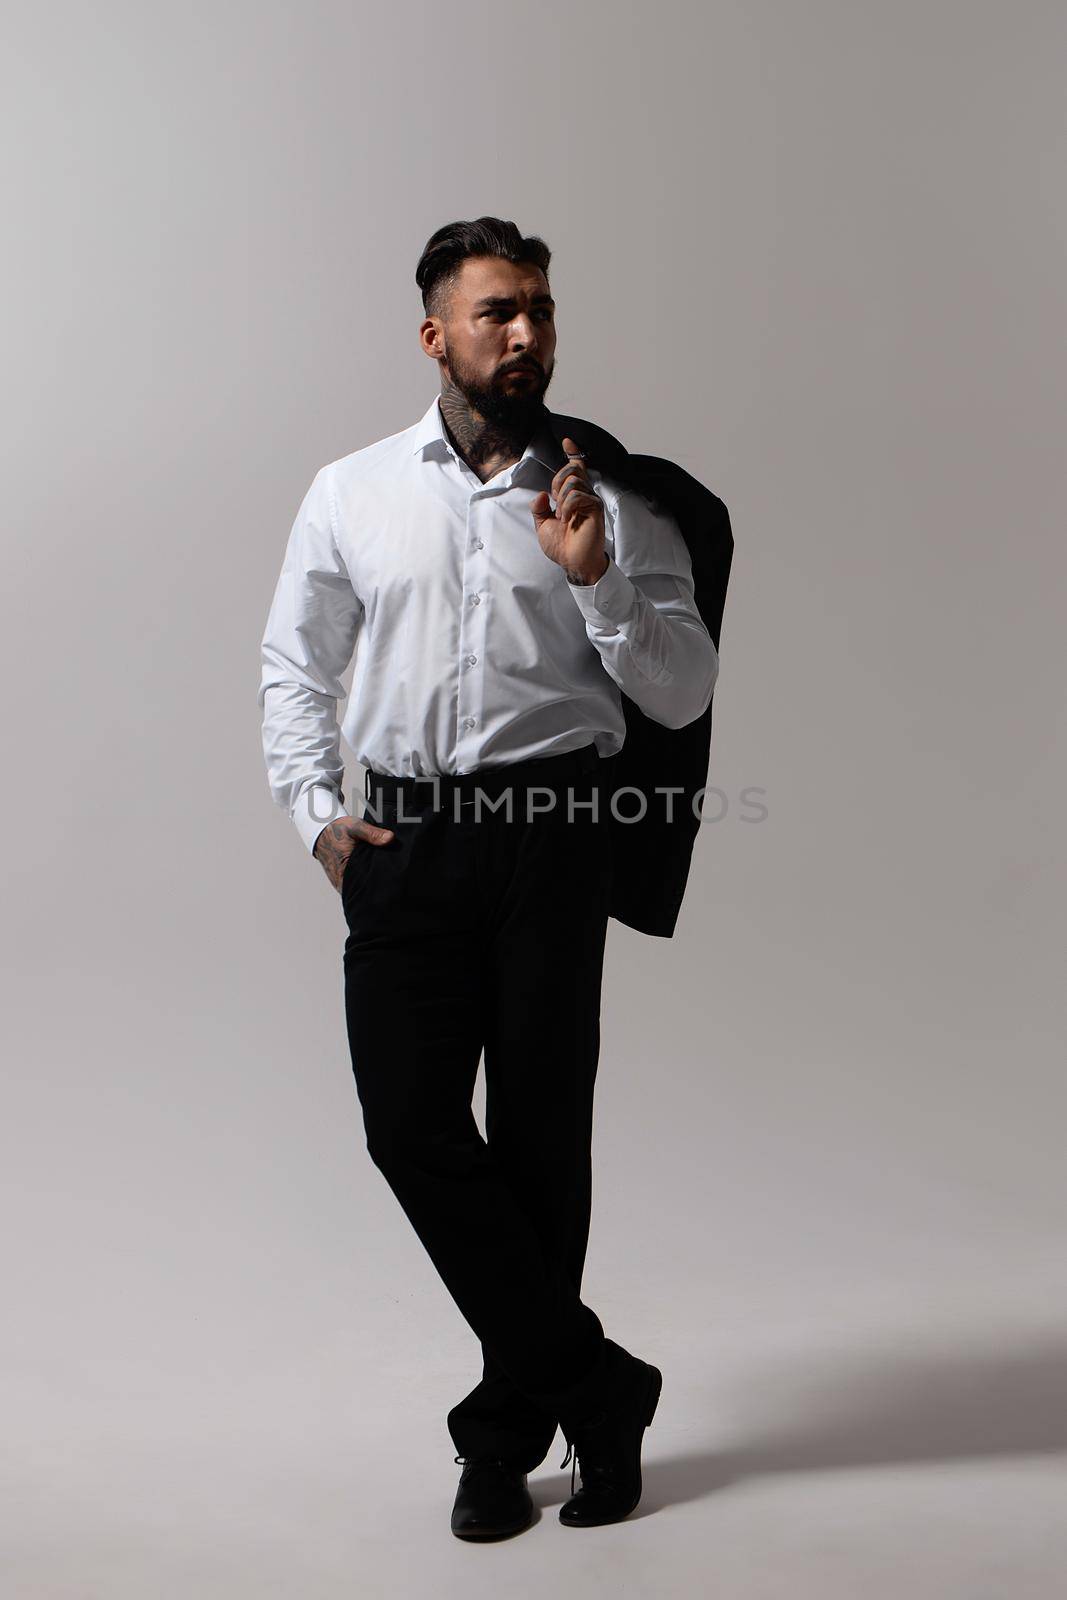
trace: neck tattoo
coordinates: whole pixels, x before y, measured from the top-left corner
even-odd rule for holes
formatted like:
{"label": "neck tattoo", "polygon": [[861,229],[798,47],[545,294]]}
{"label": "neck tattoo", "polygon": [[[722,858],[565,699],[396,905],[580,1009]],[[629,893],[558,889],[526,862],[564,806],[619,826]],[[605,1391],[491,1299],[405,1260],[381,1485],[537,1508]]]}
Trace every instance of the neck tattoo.
{"label": "neck tattoo", "polygon": [[447,431],[454,445],[476,474],[484,481],[519,459],[526,446],[527,439],[520,439],[473,412],[465,397],[451,381],[446,379],[441,390],[440,407]]}

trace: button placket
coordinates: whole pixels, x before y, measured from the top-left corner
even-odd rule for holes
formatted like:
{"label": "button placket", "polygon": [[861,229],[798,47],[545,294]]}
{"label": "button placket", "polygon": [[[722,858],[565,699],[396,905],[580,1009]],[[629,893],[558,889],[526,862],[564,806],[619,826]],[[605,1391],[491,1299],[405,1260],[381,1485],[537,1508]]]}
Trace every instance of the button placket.
{"label": "button placket", "polygon": [[469,497],[462,578],[464,601],[460,617],[459,640],[459,667],[457,689],[457,743],[462,767],[470,760],[464,748],[466,736],[476,734],[482,708],[482,682],[481,663],[484,657],[485,612],[487,563],[486,542],[477,531],[479,517],[490,514],[491,502],[475,493]]}

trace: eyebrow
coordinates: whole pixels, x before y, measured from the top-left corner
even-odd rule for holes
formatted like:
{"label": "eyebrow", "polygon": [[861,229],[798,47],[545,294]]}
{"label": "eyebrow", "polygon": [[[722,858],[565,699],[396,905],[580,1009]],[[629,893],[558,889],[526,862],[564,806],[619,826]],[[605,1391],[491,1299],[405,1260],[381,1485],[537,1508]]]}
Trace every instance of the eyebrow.
{"label": "eyebrow", "polygon": [[[475,303],[475,309],[506,308],[516,304],[516,297],[485,297]],[[555,307],[556,303],[550,294],[542,292],[531,297],[531,304],[546,304]]]}

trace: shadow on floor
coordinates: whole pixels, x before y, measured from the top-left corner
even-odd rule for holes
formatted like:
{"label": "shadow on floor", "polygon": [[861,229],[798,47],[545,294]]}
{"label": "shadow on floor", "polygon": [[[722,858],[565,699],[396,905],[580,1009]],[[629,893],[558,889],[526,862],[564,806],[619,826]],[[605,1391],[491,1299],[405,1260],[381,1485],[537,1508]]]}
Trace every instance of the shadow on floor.
{"label": "shadow on floor", "polygon": [[[670,1459],[648,1459],[657,1423],[644,1435],[643,1468],[644,1494],[635,1519],[663,1505],[694,1501],[744,1479],[770,1474],[1062,1453],[1067,1451],[1067,1340],[1036,1339],[1025,1349],[1015,1339],[1014,1347],[962,1345],[954,1352],[943,1347],[934,1353],[904,1349],[828,1359],[823,1348],[802,1368],[776,1366],[759,1376],[759,1412],[765,1418],[772,1402],[780,1396],[780,1421],[746,1429],[744,1442]],[[569,1471],[529,1484],[538,1505],[550,1506],[570,1495]],[[674,1402],[665,1371],[664,1401]]]}

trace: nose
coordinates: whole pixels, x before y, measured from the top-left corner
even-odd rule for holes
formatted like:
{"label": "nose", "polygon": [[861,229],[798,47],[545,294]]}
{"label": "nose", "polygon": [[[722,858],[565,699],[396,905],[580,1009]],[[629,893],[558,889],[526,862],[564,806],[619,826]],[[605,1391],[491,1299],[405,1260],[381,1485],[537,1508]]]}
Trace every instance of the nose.
{"label": "nose", "polygon": [[512,321],[509,331],[509,340],[513,353],[517,356],[536,349],[537,340],[534,326],[531,319],[525,314],[520,314]]}

